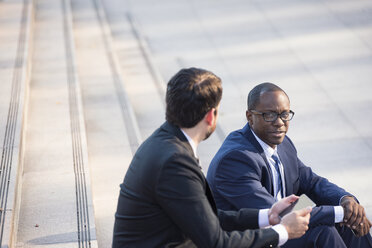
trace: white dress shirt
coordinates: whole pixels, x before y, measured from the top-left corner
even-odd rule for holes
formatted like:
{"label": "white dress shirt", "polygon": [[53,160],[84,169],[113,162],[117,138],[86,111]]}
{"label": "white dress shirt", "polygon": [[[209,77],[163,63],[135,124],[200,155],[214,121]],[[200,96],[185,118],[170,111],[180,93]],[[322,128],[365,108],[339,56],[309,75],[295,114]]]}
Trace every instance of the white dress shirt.
{"label": "white dress shirt", "polygon": [[[273,182],[274,190],[275,194],[277,191],[277,196],[274,196],[275,200],[277,201],[281,199],[286,195],[285,188],[285,181],[283,164],[282,164],[279,156],[277,152],[277,148],[274,149],[268,145],[259,138],[256,135],[252,130],[253,134],[263,149],[267,160],[269,163],[270,167],[273,177]],[[275,168],[275,162],[272,158],[273,154],[279,158],[279,165],[280,175],[279,174]],[[283,195],[282,195],[280,190],[278,189],[279,185],[278,184],[278,180],[279,176],[281,176]]]}

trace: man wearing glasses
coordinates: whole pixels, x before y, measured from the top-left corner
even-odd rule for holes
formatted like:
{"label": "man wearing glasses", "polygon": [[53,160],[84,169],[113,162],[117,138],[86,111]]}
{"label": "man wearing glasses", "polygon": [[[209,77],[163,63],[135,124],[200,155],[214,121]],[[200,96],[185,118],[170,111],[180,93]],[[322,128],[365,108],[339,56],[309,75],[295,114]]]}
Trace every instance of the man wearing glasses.
{"label": "man wearing glasses", "polygon": [[290,121],[294,117],[294,112],[290,110],[290,102],[286,93],[277,85],[270,83],[264,83],[256,86],[251,90],[248,96],[246,116],[248,123],[243,129],[232,132],[226,139],[210,164],[207,177],[209,183],[218,208],[225,210],[236,210],[247,207],[268,208],[283,197],[293,194],[300,195],[305,194],[317,204],[311,214],[309,229],[305,235],[298,239],[291,240],[282,247],[372,247],[372,239],[369,233],[372,223],[367,219],[364,209],[358,202],[354,196],[326,179],[313,173],[310,167],[305,166],[297,156],[296,148],[290,139],[286,136]]}

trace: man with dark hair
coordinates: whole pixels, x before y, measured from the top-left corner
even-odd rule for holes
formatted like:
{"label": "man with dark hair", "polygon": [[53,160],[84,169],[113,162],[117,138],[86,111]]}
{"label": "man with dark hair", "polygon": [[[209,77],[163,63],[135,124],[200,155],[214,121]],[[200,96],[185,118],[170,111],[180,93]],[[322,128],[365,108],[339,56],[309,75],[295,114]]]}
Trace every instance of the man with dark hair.
{"label": "man with dark hair", "polygon": [[[194,68],[180,70],[168,83],[166,97],[166,122],[149,137],[138,149],[132,161],[121,186],[114,226],[113,247],[200,247],[204,248],[213,247],[272,247],[285,243],[287,239],[298,238],[306,232],[311,209],[306,208],[287,215],[282,219],[277,215],[299,197],[293,195],[285,198],[269,209],[260,210],[254,209],[242,209],[238,211],[223,211],[217,210],[208,185],[199,165],[196,155],[196,146],[210,135],[215,129],[218,116],[218,109],[222,94],[221,80],[212,73],[205,70]],[[270,228],[249,230],[270,225],[275,225]]]}
{"label": "man with dark hair", "polygon": [[207,175],[207,179],[211,188],[218,208],[225,210],[237,210],[248,207],[268,208],[284,197],[291,194],[300,195],[305,194],[317,204],[311,214],[309,229],[305,235],[298,239],[287,242],[283,247],[359,247],[372,247],[370,232],[371,222],[367,219],[364,209],[350,193],[330,182],[326,179],[315,174],[310,167],[305,166],[297,156],[297,151],[291,140],[286,135],[290,121],[295,114],[290,108],[289,96],[279,87],[271,83],[262,83],[253,88],[248,95],[246,117],[248,122],[243,129],[232,132],[226,139],[210,164]]}

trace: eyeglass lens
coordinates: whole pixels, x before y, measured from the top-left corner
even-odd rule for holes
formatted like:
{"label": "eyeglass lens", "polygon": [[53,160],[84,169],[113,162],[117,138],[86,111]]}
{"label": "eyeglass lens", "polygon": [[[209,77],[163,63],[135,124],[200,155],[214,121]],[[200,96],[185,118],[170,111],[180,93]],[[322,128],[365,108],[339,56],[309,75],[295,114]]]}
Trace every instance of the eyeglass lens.
{"label": "eyeglass lens", "polygon": [[284,121],[288,121],[292,119],[293,115],[293,112],[283,112],[280,114],[279,114],[275,112],[266,112],[268,113],[263,113],[263,116],[266,121],[274,121],[279,117]]}

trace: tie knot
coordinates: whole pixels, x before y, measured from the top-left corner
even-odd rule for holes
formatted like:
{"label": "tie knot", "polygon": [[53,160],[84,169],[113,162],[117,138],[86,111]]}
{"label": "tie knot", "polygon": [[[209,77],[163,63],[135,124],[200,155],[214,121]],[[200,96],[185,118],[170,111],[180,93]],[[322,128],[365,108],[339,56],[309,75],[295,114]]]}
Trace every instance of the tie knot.
{"label": "tie knot", "polygon": [[279,163],[279,158],[274,154],[273,156],[272,154],[272,159],[277,163]]}

